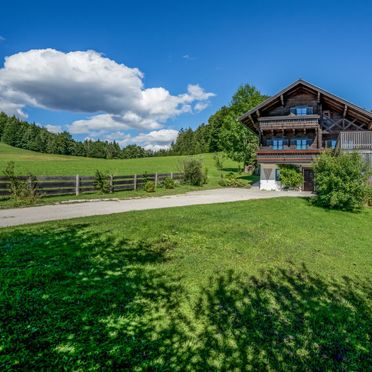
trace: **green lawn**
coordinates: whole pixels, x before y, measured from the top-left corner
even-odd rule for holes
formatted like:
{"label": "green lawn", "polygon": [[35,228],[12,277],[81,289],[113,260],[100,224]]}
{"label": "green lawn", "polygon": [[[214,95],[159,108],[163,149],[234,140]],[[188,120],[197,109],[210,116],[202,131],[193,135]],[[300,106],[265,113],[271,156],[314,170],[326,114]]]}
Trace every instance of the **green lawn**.
{"label": "green lawn", "polygon": [[371,346],[369,337],[371,329],[372,208],[357,214],[336,211],[328,211],[312,206],[304,199],[282,198],[215,205],[136,212],[58,222],[0,230],[0,369],[43,369],[94,370],[110,369],[151,370],[334,370],[367,371],[371,364]]}
{"label": "green lawn", "polygon": [[[163,173],[180,171],[183,160],[190,156],[175,156],[155,157],[135,159],[103,159],[80,157],[45,154],[34,152],[16,148],[0,143],[0,171],[4,169],[9,161],[15,162],[17,172],[21,174],[27,174],[31,172],[34,175],[94,175],[96,170],[108,171],[114,175],[125,175],[140,174],[145,172],[152,173],[156,172]],[[196,155],[203,160],[204,164],[208,169],[209,175],[212,181],[221,174],[216,168],[213,159],[213,154]],[[226,160],[224,165],[228,168],[237,168],[237,163],[230,160]]]}
{"label": "green lawn", "polygon": [[[0,143],[0,176],[9,161],[14,161],[17,174],[26,175],[30,173],[36,176],[45,175],[94,175],[97,169],[109,172],[115,175],[124,175],[141,174],[145,172],[152,173],[157,172],[161,173],[180,172],[182,161],[190,156],[174,156],[136,159],[112,159],[114,160],[44,154],[16,148]],[[100,198],[124,198],[167,195],[178,193],[183,193],[189,191],[200,190],[200,187],[194,187],[186,185],[182,185],[173,190],[166,190],[159,188],[155,194],[147,194],[143,190],[118,192],[110,195],[103,195],[98,193],[82,194],[77,197],[73,196],[51,197],[40,199],[37,204],[44,204],[68,200]],[[224,168],[222,171],[217,169],[213,158],[213,154],[202,154],[195,157],[202,159],[205,167],[208,169],[208,184],[203,188],[215,188],[219,187],[218,182],[222,173],[235,172],[239,171],[237,163],[227,159],[224,162]],[[0,208],[8,208],[15,205],[11,200],[0,199]],[[240,176],[247,185],[258,180],[258,177],[242,175]]]}

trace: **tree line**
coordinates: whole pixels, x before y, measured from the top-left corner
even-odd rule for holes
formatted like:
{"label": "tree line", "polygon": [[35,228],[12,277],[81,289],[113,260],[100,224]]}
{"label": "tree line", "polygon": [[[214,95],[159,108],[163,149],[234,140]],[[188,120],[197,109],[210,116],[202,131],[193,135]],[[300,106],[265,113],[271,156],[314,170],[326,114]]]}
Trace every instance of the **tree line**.
{"label": "tree line", "polygon": [[138,158],[155,155],[150,151],[146,150],[142,147],[137,145],[129,145],[121,149],[119,145],[116,141],[111,142],[98,140],[96,141],[91,140],[79,141],[74,140],[71,135],[66,131],[59,133],[53,133],[42,127],[20,120],[14,116],[9,116],[4,113],[0,112],[0,141],[15,147],[44,153],[65,155],[69,155],[98,158],[114,159],[117,158]]}
{"label": "tree line", "polygon": [[194,130],[190,128],[180,130],[176,141],[167,149],[154,152],[137,145],[129,145],[121,149],[117,142],[112,142],[96,140],[77,141],[72,138],[71,134],[66,131],[59,133],[53,133],[42,127],[20,120],[14,116],[10,117],[4,113],[0,113],[0,141],[15,147],[46,153],[111,159],[120,158],[137,158],[153,156],[186,155],[223,151],[232,159],[245,164],[252,163],[257,143],[257,137],[248,129],[239,123],[238,118],[247,111],[262,102],[267,97],[263,95],[253,86],[247,84],[239,87],[229,104],[222,107],[208,119],[207,123],[202,124]]}

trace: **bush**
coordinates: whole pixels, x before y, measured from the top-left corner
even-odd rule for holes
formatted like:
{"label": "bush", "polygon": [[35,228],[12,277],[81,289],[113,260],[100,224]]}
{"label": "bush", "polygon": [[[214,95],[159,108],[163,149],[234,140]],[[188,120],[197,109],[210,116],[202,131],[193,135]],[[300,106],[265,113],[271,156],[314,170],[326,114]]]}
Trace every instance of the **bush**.
{"label": "bush", "polygon": [[304,181],[303,175],[298,167],[294,165],[281,165],[279,166],[280,170],[280,175],[279,179],[283,188],[288,189],[299,189],[303,185]]}
{"label": "bush", "polygon": [[36,177],[29,173],[28,179],[23,181],[20,177],[16,175],[15,170],[15,162],[8,162],[6,167],[3,173],[9,180],[8,186],[8,190],[16,203],[25,203],[30,204],[34,203],[37,199],[37,188]]}
{"label": "bush", "polygon": [[110,177],[111,176],[106,173],[98,170],[96,170],[95,176],[95,180],[94,185],[96,190],[102,193],[106,194],[111,192]]}
{"label": "bush", "polygon": [[174,189],[176,185],[175,181],[171,178],[169,177],[165,177],[162,181],[161,185],[166,189]]}
{"label": "bush", "polygon": [[154,181],[146,181],[146,183],[144,185],[144,190],[149,193],[154,192],[155,192],[155,185]]}
{"label": "bush", "polygon": [[361,209],[367,202],[371,191],[368,182],[368,178],[371,173],[367,164],[358,153],[350,153],[334,154],[327,152],[322,154],[316,161],[314,165],[314,170],[316,193],[315,203],[319,206],[350,211],[355,211]]}
{"label": "bush", "polygon": [[203,170],[203,165],[202,160],[190,158],[192,159],[188,159],[183,162],[183,175],[184,173],[183,179],[185,183],[196,186],[202,186],[202,185],[207,183],[207,170]]}
{"label": "bush", "polygon": [[222,173],[219,181],[219,185],[225,187],[244,187],[246,186],[237,176],[232,173],[228,173],[228,174],[224,176]]}

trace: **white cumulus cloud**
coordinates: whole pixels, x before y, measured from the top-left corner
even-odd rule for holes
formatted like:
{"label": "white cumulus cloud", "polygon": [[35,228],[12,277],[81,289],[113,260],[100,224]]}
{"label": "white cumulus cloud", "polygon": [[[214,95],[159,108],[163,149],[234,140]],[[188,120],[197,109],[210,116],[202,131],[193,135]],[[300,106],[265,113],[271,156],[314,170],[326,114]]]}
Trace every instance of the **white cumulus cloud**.
{"label": "white cumulus cloud", "polygon": [[57,134],[63,132],[63,131],[62,127],[58,125],[54,125],[48,124],[49,125],[44,125],[44,126],[49,132]]}
{"label": "white cumulus cloud", "polygon": [[122,148],[130,144],[137,144],[142,146],[146,149],[150,150],[157,151],[161,149],[167,149],[170,147],[171,143],[175,141],[177,137],[179,132],[173,129],[161,129],[159,130],[151,131],[147,133],[139,133],[138,135],[132,136],[124,132],[115,132],[108,135],[104,137],[104,140],[113,141],[115,140]]}
{"label": "white cumulus cloud", "polygon": [[[36,49],[24,52],[20,52],[5,58],[4,67],[0,69],[0,110],[12,115],[25,117],[24,108],[31,107],[87,113],[87,118],[75,121],[67,127],[72,134],[100,135],[132,129],[142,132],[137,136],[139,141],[147,135],[148,144],[160,144],[160,142],[149,142],[156,132],[161,140],[165,134],[153,130],[163,128],[169,119],[188,112],[198,112],[206,108],[213,93],[207,92],[197,84],[189,84],[185,93],[174,95],[162,87],[145,88],[143,80],[144,74],[137,68],[132,68],[108,58],[93,50],[83,51],[63,52],[53,49]],[[62,128],[51,128],[55,131]]]}

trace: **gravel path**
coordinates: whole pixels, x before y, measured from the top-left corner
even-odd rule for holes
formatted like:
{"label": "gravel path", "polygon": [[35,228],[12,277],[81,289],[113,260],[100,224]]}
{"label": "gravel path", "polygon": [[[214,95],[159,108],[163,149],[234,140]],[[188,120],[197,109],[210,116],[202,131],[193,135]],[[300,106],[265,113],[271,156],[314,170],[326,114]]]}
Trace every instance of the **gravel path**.
{"label": "gravel path", "polygon": [[0,211],[0,227],[14,226],[56,220],[67,219],[97,215],[102,215],[132,211],[195,205],[210,204],[230,202],[288,196],[296,197],[301,196],[308,196],[311,194],[306,192],[285,191],[281,192],[273,191],[260,191],[256,186],[250,189],[234,188],[228,188],[190,192],[185,194],[167,196],[119,200],[92,201],[75,203],[47,205],[23,208],[5,209]]}

